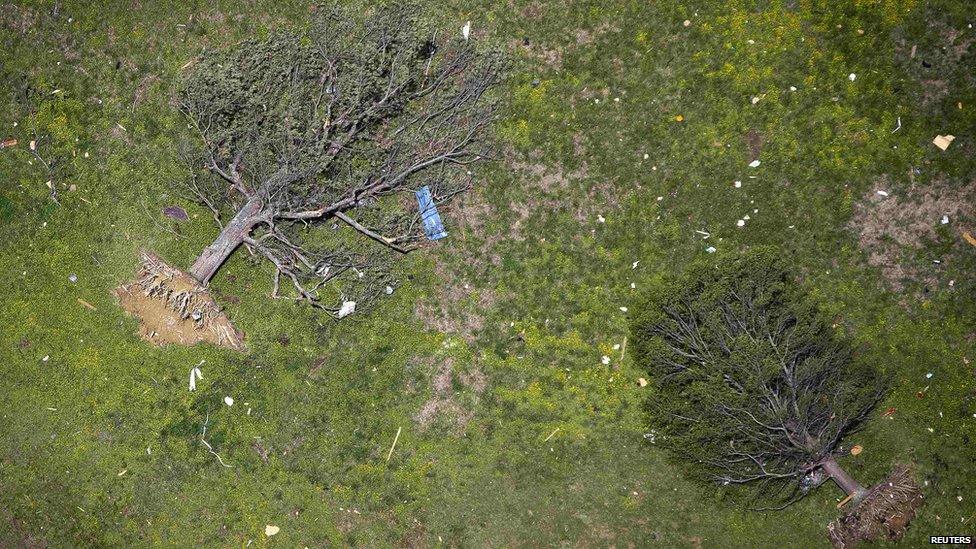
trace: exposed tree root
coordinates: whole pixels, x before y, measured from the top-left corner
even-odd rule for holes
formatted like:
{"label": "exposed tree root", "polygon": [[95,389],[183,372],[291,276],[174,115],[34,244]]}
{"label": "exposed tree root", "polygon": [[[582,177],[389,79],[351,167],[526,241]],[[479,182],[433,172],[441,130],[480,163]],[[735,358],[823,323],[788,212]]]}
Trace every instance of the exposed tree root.
{"label": "exposed tree root", "polygon": [[924,503],[924,497],[915,480],[912,467],[904,465],[898,465],[886,480],[873,487],[859,504],[849,512],[828,525],[828,537],[835,548],[844,549],[855,547],[860,541],[899,540],[905,531],[909,522],[917,516],[918,510]]}
{"label": "exposed tree root", "polygon": [[191,345],[200,342],[206,342],[236,350],[244,350],[243,337],[221,310],[205,287],[186,273],[167,264],[152,253],[142,252],[142,264],[135,281],[120,286],[115,292],[125,310],[140,319],[140,335],[145,339],[156,344],[177,343]]}

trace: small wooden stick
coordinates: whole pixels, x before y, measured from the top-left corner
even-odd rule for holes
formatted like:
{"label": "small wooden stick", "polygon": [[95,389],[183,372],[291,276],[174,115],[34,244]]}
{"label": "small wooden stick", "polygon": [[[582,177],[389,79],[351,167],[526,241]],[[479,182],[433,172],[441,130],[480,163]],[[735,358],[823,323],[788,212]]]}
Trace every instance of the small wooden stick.
{"label": "small wooden stick", "polygon": [[836,508],[839,509],[847,503],[853,498],[855,494],[850,494],[842,500],[837,504]]}
{"label": "small wooden stick", "polygon": [[561,430],[561,428],[556,428],[553,432],[548,435],[544,441],[544,442],[548,442],[555,434]]}
{"label": "small wooden stick", "polygon": [[398,431],[397,432],[394,440],[388,453],[388,455],[386,459],[387,463],[391,458],[392,454],[397,443],[399,437],[401,433],[402,427],[398,427]]}
{"label": "small wooden stick", "polygon": [[623,341],[620,360],[623,361],[627,343],[627,337],[626,335]]}
{"label": "small wooden stick", "polygon": [[80,304],[93,311],[98,310],[95,306],[88,302],[80,298],[77,298],[77,300]]}

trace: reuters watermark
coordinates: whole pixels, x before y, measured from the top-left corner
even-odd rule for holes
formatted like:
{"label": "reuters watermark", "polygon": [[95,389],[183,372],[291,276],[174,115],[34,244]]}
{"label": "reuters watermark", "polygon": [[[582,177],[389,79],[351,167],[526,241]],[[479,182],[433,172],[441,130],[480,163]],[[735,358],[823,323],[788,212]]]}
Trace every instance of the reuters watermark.
{"label": "reuters watermark", "polygon": [[973,543],[973,536],[930,536],[930,544],[937,545],[960,545],[958,544],[968,545]]}

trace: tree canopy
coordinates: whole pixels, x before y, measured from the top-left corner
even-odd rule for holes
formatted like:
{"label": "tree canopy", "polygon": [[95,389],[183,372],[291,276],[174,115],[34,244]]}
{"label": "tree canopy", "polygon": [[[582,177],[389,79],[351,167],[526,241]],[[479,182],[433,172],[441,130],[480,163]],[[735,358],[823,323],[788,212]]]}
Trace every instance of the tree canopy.
{"label": "tree canopy", "polygon": [[846,489],[860,488],[837,467],[833,457],[843,437],[862,426],[884,391],[885,381],[870,367],[857,360],[851,345],[823,316],[804,293],[774,249],[761,248],[716,262],[697,264],[678,277],[657,284],[636,309],[631,327],[637,363],[651,374],[649,409],[656,436],[680,462],[689,465],[693,475],[709,482],[743,487],[731,492],[751,495],[754,504],[767,500],[789,503],[805,494],[811,476],[824,471]]}
{"label": "tree canopy", "polygon": [[[471,166],[491,155],[487,134],[495,106],[486,94],[501,77],[502,57],[458,32],[441,32],[420,8],[399,2],[355,11],[352,7],[318,7],[306,31],[276,31],[265,38],[248,40],[228,49],[205,52],[183,77],[179,101],[197,137],[184,150],[194,173],[184,189],[195,200],[211,209],[218,223],[235,214],[218,238],[188,272],[206,283],[233,248],[242,243],[275,266],[275,296],[306,301],[336,313],[344,300],[365,301],[396,285],[389,266],[398,254],[411,250],[424,236],[414,191],[429,185],[435,204],[444,204],[471,186]],[[281,291],[282,280],[291,291]]]}

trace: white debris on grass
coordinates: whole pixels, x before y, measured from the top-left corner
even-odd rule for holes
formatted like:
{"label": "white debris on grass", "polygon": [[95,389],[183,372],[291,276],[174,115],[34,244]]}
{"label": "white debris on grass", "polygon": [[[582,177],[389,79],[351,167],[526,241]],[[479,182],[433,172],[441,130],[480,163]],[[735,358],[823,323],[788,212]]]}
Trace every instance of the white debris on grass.
{"label": "white debris on grass", "polygon": [[755,168],[761,165],[761,161],[757,159],[749,163],[749,167],[754,168]]}
{"label": "white debris on grass", "polygon": [[223,400],[224,400],[224,403],[228,406],[233,406],[234,402],[233,398],[229,396],[225,396]]}
{"label": "white debris on grass", "polygon": [[742,184],[742,182],[740,181],[735,181],[734,183],[734,187],[737,188],[741,188]]}
{"label": "white debris on grass", "polygon": [[189,373],[189,391],[196,391],[196,381],[203,379],[202,373],[199,367],[205,363],[205,360],[201,360],[199,364],[192,368]]}
{"label": "white debris on grass", "polygon": [[626,312],[624,313],[628,312],[628,308],[624,306],[622,306],[618,308],[621,310],[619,311]]}
{"label": "white debris on grass", "polygon": [[599,223],[605,223],[606,219],[601,215],[598,214],[597,219]]}
{"label": "white debris on grass", "polygon": [[638,265],[640,262],[640,260],[639,260],[632,262],[632,269],[636,269]]}
{"label": "white debris on grass", "polygon": [[711,246],[705,249],[707,250],[704,250],[708,253],[714,253],[717,251],[715,247]]}
{"label": "white debris on grass", "polygon": [[948,216],[949,215],[943,215],[941,219],[941,224],[945,225],[948,224],[949,224],[950,220]]}
{"label": "white debris on grass", "polygon": [[356,301],[344,301],[337,314],[337,317],[341,319],[355,312],[356,306]]}
{"label": "white debris on grass", "polygon": [[851,73],[848,75],[848,79],[852,82],[854,82],[855,81],[857,76],[856,75],[855,73]]}
{"label": "white debris on grass", "polygon": [[468,40],[470,35],[471,26],[471,22],[467,21],[461,29],[464,40]]}
{"label": "white debris on grass", "polygon": [[745,220],[743,219],[739,219],[736,224],[738,228],[739,227],[743,227],[745,224]]}
{"label": "white debris on grass", "polygon": [[878,189],[877,194],[883,197],[885,197],[889,196],[889,192],[883,190],[879,190]]}
{"label": "white debris on grass", "polygon": [[610,357],[605,355],[603,355],[601,359],[601,363],[604,365],[608,365],[610,362]]}

